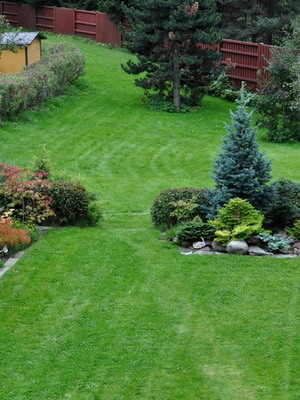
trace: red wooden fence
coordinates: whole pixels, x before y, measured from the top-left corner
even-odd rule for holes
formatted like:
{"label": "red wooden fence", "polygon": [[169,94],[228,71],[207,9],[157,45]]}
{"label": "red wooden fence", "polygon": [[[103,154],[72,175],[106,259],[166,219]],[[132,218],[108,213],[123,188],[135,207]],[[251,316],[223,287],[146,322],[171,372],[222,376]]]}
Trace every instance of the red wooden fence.
{"label": "red wooden fence", "polygon": [[[121,46],[122,40],[121,35],[116,24],[111,21],[107,14],[98,12],[54,7],[45,7],[39,8],[37,12],[27,4],[12,3],[0,1],[0,14],[5,15],[8,20],[12,25],[19,26],[32,30],[47,31],[58,33],[82,36],[99,42],[111,44],[117,46]],[[236,86],[240,87],[242,81],[245,81],[252,90],[258,89],[258,77],[257,73],[260,69],[263,78],[268,80],[268,74],[263,70],[267,65],[267,60],[270,56],[270,52],[271,46],[260,44],[224,39],[220,44],[212,47],[217,51],[221,52],[222,56],[222,63],[225,65],[231,65],[234,67],[228,70],[228,74],[231,80]]]}
{"label": "red wooden fence", "polygon": [[99,42],[111,44],[117,46],[121,46],[121,35],[116,24],[111,21],[107,14],[98,12],[54,7],[44,7],[40,8],[36,11],[27,4],[23,4],[4,2],[0,2],[0,14],[4,15],[13,26],[21,26],[30,30],[47,31],[64,34],[77,35],[85,37]]}

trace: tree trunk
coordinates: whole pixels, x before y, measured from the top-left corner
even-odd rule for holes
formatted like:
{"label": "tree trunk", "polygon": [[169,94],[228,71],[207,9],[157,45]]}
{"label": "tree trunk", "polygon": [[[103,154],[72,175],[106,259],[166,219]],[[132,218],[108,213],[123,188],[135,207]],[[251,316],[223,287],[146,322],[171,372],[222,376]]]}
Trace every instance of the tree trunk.
{"label": "tree trunk", "polygon": [[176,109],[179,110],[180,108],[180,77],[178,61],[175,58],[173,66],[173,103]]}
{"label": "tree trunk", "polygon": [[180,108],[180,78],[179,76],[175,76],[173,80],[173,103],[176,109],[179,110]]}

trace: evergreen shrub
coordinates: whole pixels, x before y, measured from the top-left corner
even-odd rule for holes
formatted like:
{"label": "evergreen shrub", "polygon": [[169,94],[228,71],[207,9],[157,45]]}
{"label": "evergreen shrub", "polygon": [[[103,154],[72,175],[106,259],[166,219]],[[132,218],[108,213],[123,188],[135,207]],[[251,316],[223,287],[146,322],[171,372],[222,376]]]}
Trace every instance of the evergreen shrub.
{"label": "evergreen shrub", "polygon": [[275,182],[271,185],[273,193],[272,198],[265,216],[265,221],[268,227],[275,229],[281,229],[292,226],[295,221],[300,217],[300,185],[291,181],[284,179],[280,179]]}
{"label": "evergreen shrub", "polygon": [[215,182],[215,189],[206,191],[206,195],[209,206],[207,210],[209,220],[215,218],[219,209],[231,199],[237,197],[242,198],[247,200],[256,208],[263,211],[268,208],[271,197],[272,191],[268,183],[271,178],[271,163],[264,158],[264,153],[259,151],[259,147],[256,138],[256,131],[252,128],[251,123],[253,112],[247,113],[247,107],[250,100],[246,97],[244,86],[241,91],[241,96],[237,103],[239,104],[236,113],[231,112],[232,121],[231,125],[226,125],[227,135],[224,139],[222,149],[219,153],[219,157],[215,162],[212,176]]}
{"label": "evergreen shrub", "polygon": [[177,236],[179,241],[196,241],[201,239],[202,238],[207,240],[211,240],[214,238],[216,229],[215,227],[208,223],[203,222],[191,221],[186,222],[186,223],[179,226],[177,232]]}
{"label": "evergreen shrub", "polygon": [[216,236],[215,240],[225,246],[232,240],[244,240],[250,237],[254,234],[261,232],[264,216],[250,204],[247,200],[239,198],[233,198],[222,209],[218,211],[218,217],[210,223],[216,228],[215,236]]}
{"label": "evergreen shrub", "polygon": [[17,74],[3,74],[0,78],[0,121],[28,109],[33,109],[48,99],[60,95],[76,79],[84,73],[84,57],[82,52],[74,46],[71,46],[61,43],[52,47],[48,56],[35,63],[28,66],[21,72]]}
{"label": "evergreen shrub", "polygon": [[287,229],[287,232],[291,234],[295,240],[299,241],[300,239],[300,219],[299,219],[295,221],[292,227],[292,228]]}
{"label": "evergreen shrub", "polygon": [[257,238],[267,245],[267,249],[271,252],[281,252],[289,249],[290,245],[282,236],[278,234],[274,234],[274,235],[262,232],[257,235]]}
{"label": "evergreen shrub", "polygon": [[160,229],[165,230],[177,224],[177,217],[171,215],[174,211],[176,207],[175,203],[181,200],[186,201],[190,200],[194,198],[195,203],[199,205],[199,206],[194,215],[194,216],[198,215],[202,218],[205,218],[205,214],[200,210],[200,206],[207,205],[204,194],[204,189],[200,188],[172,188],[163,190],[155,199],[152,206],[151,211],[152,220],[154,225]]}

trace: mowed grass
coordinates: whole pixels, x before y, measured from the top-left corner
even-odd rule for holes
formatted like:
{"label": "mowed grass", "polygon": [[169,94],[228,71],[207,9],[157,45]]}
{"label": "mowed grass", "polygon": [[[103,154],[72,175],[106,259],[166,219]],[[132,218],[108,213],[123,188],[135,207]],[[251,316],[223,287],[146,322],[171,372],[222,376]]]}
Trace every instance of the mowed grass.
{"label": "mowed grass", "polygon": [[[91,191],[98,193],[103,204],[104,219],[97,227],[85,229],[73,228],[53,229],[32,246],[18,263],[0,282],[0,400],[96,400],[101,399],[192,400],[252,400],[269,399],[295,400],[300,398],[299,361],[300,354],[299,289],[300,277],[298,260],[224,256],[182,256],[171,243],[160,241],[159,233],[152,227],[149,212],[154,196],[164,187],[197,186],[212,186],[210,175],[212,161],[220,146],[224,134],[223,121],[229,121],[228,109],[235,106],[224,101],[206,97],[202,108],[190,114],[174,115],[148,111],[140,100],[142,93],[120,67],[130,56],[125,53],[78,40],[51,36],[48,40],[52,42],[67,40],[82,48],[86,55],[87,69],[85,90],[72,89],[68,94],[45,105],[40,110],[26,113],[0,127],[2,161],[27,166],[41,144],[47,144],[57,169],[83,180]],[[273,161],[274,178],[284,177],[300,182],[300,144],[279,145],[262,142],[261,146]]]}

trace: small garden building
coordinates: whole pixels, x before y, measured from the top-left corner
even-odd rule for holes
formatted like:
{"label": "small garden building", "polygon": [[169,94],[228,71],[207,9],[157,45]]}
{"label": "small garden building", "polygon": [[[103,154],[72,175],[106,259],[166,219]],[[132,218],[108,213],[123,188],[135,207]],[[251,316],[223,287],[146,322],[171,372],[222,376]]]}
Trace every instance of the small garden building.
{"label": "small garden building", "polygon": [[24,67],[33,63],[41,59],[41,39],[46,39],[46,37],[38,32],[24,32],[16,33],[12,32],[8,32],[0,35],[0,46],[2,47],[9,43],[14,43],[14,51],[2,49],[0,56],[0,73],[13,73],[20,72]]}

